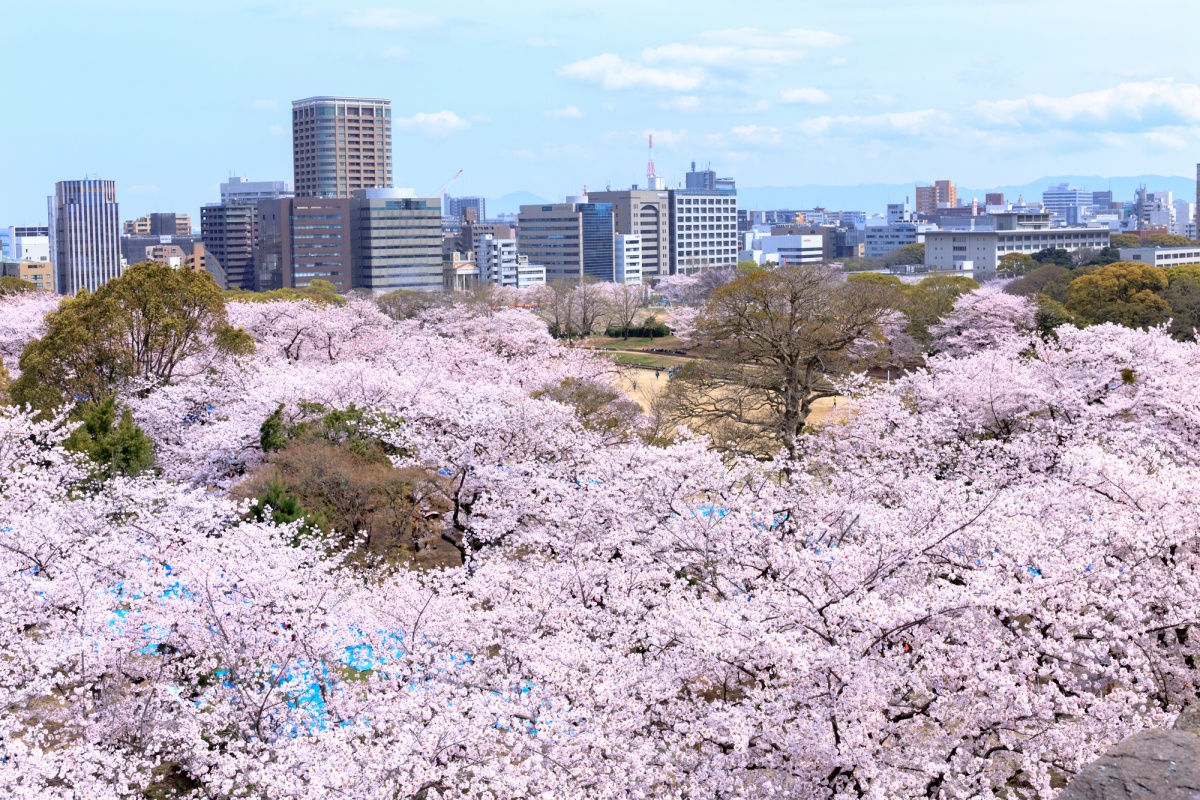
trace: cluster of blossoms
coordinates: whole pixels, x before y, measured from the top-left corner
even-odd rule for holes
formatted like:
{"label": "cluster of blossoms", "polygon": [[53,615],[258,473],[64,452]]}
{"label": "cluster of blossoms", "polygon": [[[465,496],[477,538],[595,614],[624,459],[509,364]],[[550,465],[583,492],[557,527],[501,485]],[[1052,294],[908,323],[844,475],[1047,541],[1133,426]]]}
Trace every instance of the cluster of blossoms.
{"label": "cluster of blossoms", "polygon": [[[161,474],[86,488],[84,465],[63,449],[64,424],[0,406],[0,792],[10,798],[120,798],[147,786],[203,798],[653,798],[1050,796],[1084,763],[1137,728],[1164,724],[1197,694],[1200,604],[1200,346],[1109,325],[1036,338],[1029,308],[993,292],[965,296],[937,334],[945,351],[904,379],[863,389],[821,433],[805,437],[795,459],[760,462],[722,458],[686,434],[665,447],[583,425],[577,410],[542,393],[566,380],[610,386],[611,363],[552,341],[528,312],[440,309],[396,323],[364,301],[331,308],[295,302],[230,304],[230,320],[255,336],[254,355],[204,359],[170,385],[126,400],[155,445]],[[271,412],[308,403],[369,409],[403,423],[380,431],[397,447],[396,466],[435,470],[469,557],[461,568],[365,573],[294,536],[292,527],[249,521],[227,491],[262,459],[259,428]],[[0,333],[6,355],[38,331],[32,322]],[[31,301],[11,297],[0,313]]]}

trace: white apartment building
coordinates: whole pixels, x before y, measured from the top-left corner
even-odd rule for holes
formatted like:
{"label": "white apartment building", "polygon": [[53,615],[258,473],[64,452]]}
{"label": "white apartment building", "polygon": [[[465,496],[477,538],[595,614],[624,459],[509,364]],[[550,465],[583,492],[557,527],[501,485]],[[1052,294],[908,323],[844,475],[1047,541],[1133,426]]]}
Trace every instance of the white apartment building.
{"label": "white apartment building", "polygon": [[1174,247],[1156,248],[1152,247],[1138,248],[1120,248],[1120,260],[1144,263],[1160,267],[1169,267],[1184,264],[1195,264],[1200,263],[1200,246],[1195,247]]}
{"label": "white apartment building", "polygon": [[641,285],[643,281],[643,243],[640,235],[630,234],[617,234],[615,239],[616,283],[630,285]]}
{"label": "white apartment building", "polygon": [[1106,228],[1051,228],[1049,213],[1008,213],[994,215],[995,230],[929,232],[925,234],[926,255],[925,264],[938,270],[959,270],[964,269],[991,270],[996,268],[1001,257],[1009,253],[1022,253],[1029,255],[1050,248],[1072,251],[1085,248],[1101,249],[1110,245],[1110,231]]}
{"label": "white apartment building", "polygon": [[518,255],[515,274],[515,284],[503,284],[507,285],[514,285],[518,290],[546,284],[546,269],[544,265],[530,263],[526,255]]}
{"label": "white apartment building", "polygon": [[671,253],[671,273],[688,275],[711,269],[735,268],[739,252],[736,196],[729,192],[694,189],[669,190]]}

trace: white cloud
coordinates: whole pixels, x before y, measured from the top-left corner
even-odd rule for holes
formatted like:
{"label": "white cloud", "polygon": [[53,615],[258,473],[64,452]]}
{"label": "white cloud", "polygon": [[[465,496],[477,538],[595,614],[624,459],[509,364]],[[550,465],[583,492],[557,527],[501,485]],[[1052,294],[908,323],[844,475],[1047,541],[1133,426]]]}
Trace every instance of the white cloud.
{"label": "white cloud", "polygon": [[659,103],[659,107],[666,110],[671,110],[683,112],[694,112],[700,109],[701,105],[700,99],[694,95],[679,95],[663,101]]}
{"label": "white cloud", "polygon": [[735,136],[744,141],[757,144],[777,144],[782,141],[782,135],[779,128],[772,126],[762,126],[752,125],[734,127],[730,132]]}
{"label": "white cloud", "polygon": [[854,116],[822,116],[803,121],[796,126],[802,132],[811,136],[821,136],[840,131],[870,135],[885,134],[889,135],[920,136],[932,133],[951,124],[952,120],[946,113],[932,109],[904,112],[890,112],[876,115]]}
{"label": "white cloud", "polygon": [[549,110],[544,112],[544,115],[551,118],[568,119],[577,119],[584,116],[582,111],[576,105],[570,105],[563,108]]}
{"label": "white cloud", "polygon": [[830,98],[826,92],[815,88],[807,87],[803,88],[784,89],[780,93],[780,101],[787,103],[801,103],[816,104],[828,102]]}
{"label": "white cloud", "polygon": [[267,111],[274,111],[278,109],[278,101],[271,99],[261,99],[253,101],[250,105],[251,110]]}
{"label": "white cloud", "polygon": [[1141,82],[1126,82],[1110,88],[1060,97],[1037,94],[1018,99],[978,102],[973,108],[985,124],[1031,128],[1049,128],[1067,126],[1079,129],[1135,132],[1157,127],[1200,122],[1200,85],[1192,83],[1178,83],[1168,78]]}
{"label": "white cloud", "polygon": [[529,47],[541,49],[549,49],[559,47],[559,42],[555,39],[551,38],[531,37],[524,41],[525,45]]}
{"label": "white cloud", "polygon": [[676,43],[645,49],[642,54],[643,60],[650,63],[698,64],[711,67],[730,68],[766,65],[783,65],[802,59],[804,55],[803,51],[726,45],[705,45]]}
{"label": "white cloud", "polygon": [[437,112],[429,113],[421,112],[407,118],[395,118],[392,123],[397,127],[407,129],[414,129],[425,134],[443,136],[469,127],[470,123],[452,111],[445,110]]}
{"label": "white cloud", "polygon": [[696,68],[683,70],[659,69],[625,61],[615,54],[607,53],[569,64],[558,71],[560,76],[590,83],[598,84],[607,89],[650,88],[686,92],[697,88],[705,81],[706,75],[703,70]]}
{"label": "white cloud", "polygon": [[688,135],[685,129],[675,130],[677,131],[668,130],[648,129],[642,132],[642,139],[652,135],[654,139],[656,146],[662,146],[668,148],[674,148],[684,141]]}
{"label": "white cloud", "polygon": [[393,30],[420,28],[437,25],[440,21],[437,17],[404,9],[384,8],[366,8],[355,12],[346,17],[342,24],[353,28]]}

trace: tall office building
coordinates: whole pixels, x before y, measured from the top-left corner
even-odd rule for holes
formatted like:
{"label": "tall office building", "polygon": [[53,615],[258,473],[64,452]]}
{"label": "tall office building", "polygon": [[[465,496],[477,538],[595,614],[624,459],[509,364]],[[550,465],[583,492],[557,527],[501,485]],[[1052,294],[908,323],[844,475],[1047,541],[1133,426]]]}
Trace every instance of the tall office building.
{"label": "tall office building", "polygon": [[322,96],[293,101],[293,139],[295,197],[350,198],[353,191],[374,188],[392,188],[392,144],[390,99]]}
{"label": "tall office building", "polygon": [[463,220],[463,210],[470,209],[475,209],[476,214],[474,222],[484,223],[487,219],[486,210],[486,200],[481,197],[452,197],[446,195],[443,212],[443,216],[456,220]]}
{"label": "tall office building", "polygon": [[356,191],[350,201],[353,287],[384,293],[398,290],[421,291],[441,291],[443,282],[441,207],[439,198],[416,198],[404,195],[409,190],[367,189]]}
{"label": "tall office building", "polygon": [[1049,186],[1042,194],[1044,208],[1053,215],[1068,219],[1073,215],[1077,217],[1085,210],[1091,208],[1094,200],[1093,192],[1066,183]]}
{"label": "tall office building", "polygon": [[737,208],[736,189],[676,189],[668,191],[670,212],[670,274],[693,274],[710,269],[735,268],[740,250],[737,227]]}
{"label": "tall office building", "polygon": [[617,235],[625,234],[639,237],[641,245],[641,257],[640,268],[644,279],[649,282],[670,274],[670,207],[668,191],[632,190],[590,192],[589,197],[593,202],[611,203],[613,208],[614,230]]}
{"label": "tall office building", "polygon": [[80,180],[56,182],[55,195],[48,199],[52,260],[57,269],[56,289],[62,294],[73,295],[83,288],[94,291],[108,281],[119,276],[122,272],[120,242],[121,227],[118,204],[115,195],[115,182],[100,180]]}
{"label": "tall office building", "polygon": [[930,185],[918,185],[915,190],[915,211],[919,214],[934,214],[940,208],[957,208],[957,187],[949,180],[939,180]]}
{"label": "tall office building", "polygon": [[204,205],[201,209],[201,235],[207,254],[219,262],[226,277],[226,288],[255,290],[255,277],[253,256],[257,235],[257,205],[260,201],[293,197],[292,186],[286,181],[250,181],[246,178],[234,176],[220,185],[221,203]]}
{"label": "tall office building", "polygon": [[518,251],[532,263],[545,266],[547,280],[593,278],[599,281],[613,281],[615,276],[613,208],[611,203],[591,202],[587,196],[566,198],[568,202],[560,204],[521,206],[517,231]]}
{"label": "tall office building", "polygon": [[256,206],[258,228],[254,255],[255,289],[261,291],[283,288],[304,288],[317,279],[331,282],[340,293],[352,288],[352,253],[350,200],[346,198],[325,198],[295,197],[260,201]]}

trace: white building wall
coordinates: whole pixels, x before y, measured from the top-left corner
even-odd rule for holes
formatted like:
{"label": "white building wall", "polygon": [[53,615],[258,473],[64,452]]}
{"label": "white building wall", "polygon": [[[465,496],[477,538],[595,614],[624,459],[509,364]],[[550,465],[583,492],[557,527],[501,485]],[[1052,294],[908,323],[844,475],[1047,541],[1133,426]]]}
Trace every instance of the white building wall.
{"label": "white building wall", "polygon": [[640,235],[626,234],[618,234],[615,241],[616,261],[616,282],[628,285],[641,285],[643,281],[642,250],[642,243]]}

